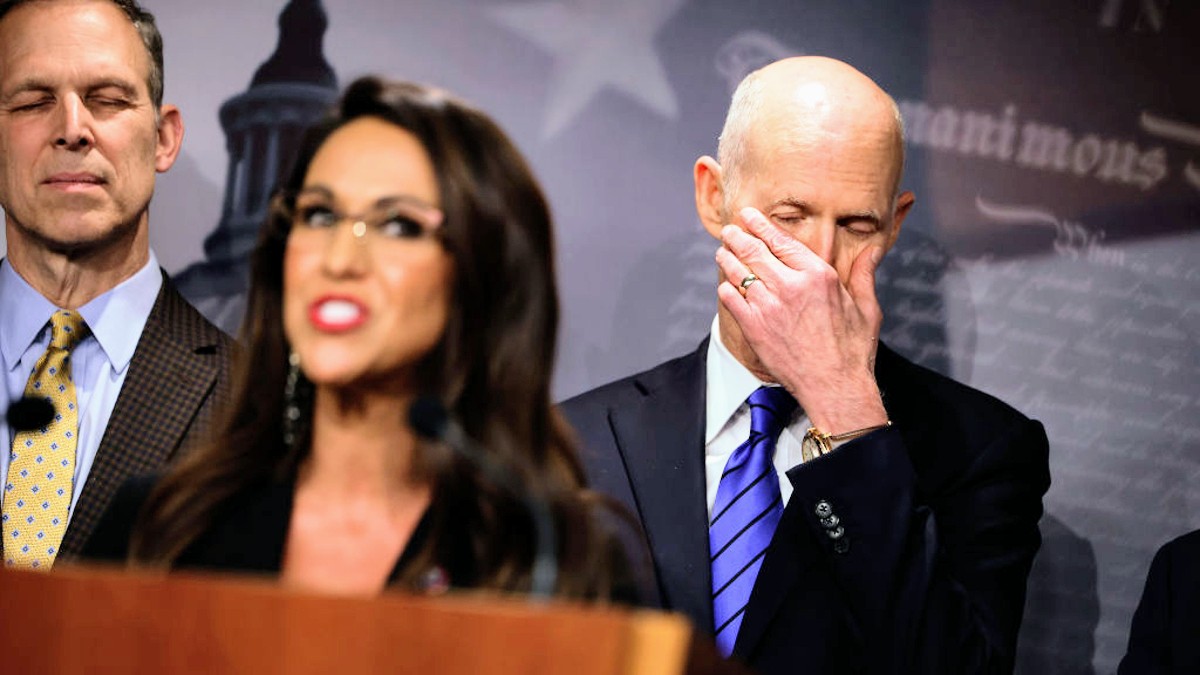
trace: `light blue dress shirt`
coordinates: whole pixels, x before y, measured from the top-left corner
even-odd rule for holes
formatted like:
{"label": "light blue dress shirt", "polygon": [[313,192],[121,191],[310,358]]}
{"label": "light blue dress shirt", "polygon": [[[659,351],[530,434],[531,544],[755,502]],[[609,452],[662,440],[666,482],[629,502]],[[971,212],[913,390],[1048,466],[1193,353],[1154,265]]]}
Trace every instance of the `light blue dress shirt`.
{"label": "light blue dress shirt", "polygon": [[[92,333],[74,348],[71,358],[72,380],[75,384],[80,425],[78,436],[70,513],[74,513],[75,507],[93,463],[141,334],[162,285],[162,276],[155,254],[151,252],[147,264],[130,278],[78,309]],[[51,337],[49,318],[58,308],[35,290],[13,270],[7,260],[0,260],[0,367],[4,385],[0,390],[0,411],[7,410],[9,405],[23,396],[27,381],[37,361],[47,348]],[[0,455],[0,474],[6,485],[14,433],[4,420],[0,420],[0,437],[6,444]]]}

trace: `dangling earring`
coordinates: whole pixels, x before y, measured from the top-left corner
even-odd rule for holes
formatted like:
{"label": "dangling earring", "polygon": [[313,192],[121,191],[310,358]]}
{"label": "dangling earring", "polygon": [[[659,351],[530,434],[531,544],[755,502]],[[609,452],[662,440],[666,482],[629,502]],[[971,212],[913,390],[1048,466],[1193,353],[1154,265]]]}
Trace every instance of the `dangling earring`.
{"label": "dangling earring", "polygon": [[304,420],[307,404],[307,382],[300,368],[300,357],[293,351],[289,351],[288,360],[289,364],[285,384],[283,417],[282,424],[284,445],[290,451],[295,450],[296,445],[304,433]]}

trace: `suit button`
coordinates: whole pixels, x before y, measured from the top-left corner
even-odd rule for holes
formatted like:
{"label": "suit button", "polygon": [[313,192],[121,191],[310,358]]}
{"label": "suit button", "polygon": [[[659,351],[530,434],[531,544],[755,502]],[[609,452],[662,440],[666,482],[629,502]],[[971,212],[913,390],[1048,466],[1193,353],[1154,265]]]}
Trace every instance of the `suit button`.
{"label": "suit button", "polygon": [[820,500],[815,507],[815,512],[818,518],[827,518],[833,514],[832,506],[826,500]]}
{"label": "suit button", "polygon": [[820,519],[820,522],[823,527],[827,529],[833,529],[839,525],[840,519],[834,514],[832,514],[827,517]]}
{"label": "suit button", "polygon": [[850,543],[848,539],[842,538],[834,541],[833,548],[835,552],[839,554],[843,554],[847,553],[850,547]]}
{"label": "suit button", "polygon": [[839,540],[843,537],[845,533],[844,528],[840,526],[833,529],[827,530],[826,534],[833,540]]}

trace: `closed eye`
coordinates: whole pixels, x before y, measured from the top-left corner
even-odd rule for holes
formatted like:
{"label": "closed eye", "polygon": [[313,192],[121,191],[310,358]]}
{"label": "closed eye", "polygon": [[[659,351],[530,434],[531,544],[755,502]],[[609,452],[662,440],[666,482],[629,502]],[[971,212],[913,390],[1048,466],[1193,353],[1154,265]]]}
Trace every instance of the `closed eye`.
{"label": "closed eye", "polygon": [[108,109],[124,109],[133,106],[132,102],[124,98],[105,96],[93,96],[88,98],[88,103],[89,107],[98,107]]}
{"label": "closed eye", "polygon": [[845,229],[853,234],[861,236],[869,236],[879,232],[881,228],[881,224],[878,219],[873,216],[852,216],[838,219],[837,223],[839,228]]}
{"label": "closed eye", "polygon": [[125,83],[113,81],[114,82],[99,82],[88,90],[85,97],[86,103],[89,107],[116,110],[133,107],[137,98],[136,89]]}
{"label": "closed eye", "polygon": [[11,112],[30,112],[39,110],[47,107],[53,105],[54,99],[49,96],[43,96],[35,99],[31,99],[24,97],[7,106]]}
{"label": "closed eye", "polygon": [[803,226],[810,216],[809,212],[803,211],[790,210],[782,213],[772,213],[770,217],[771,221],[782,228],[794,232]]}

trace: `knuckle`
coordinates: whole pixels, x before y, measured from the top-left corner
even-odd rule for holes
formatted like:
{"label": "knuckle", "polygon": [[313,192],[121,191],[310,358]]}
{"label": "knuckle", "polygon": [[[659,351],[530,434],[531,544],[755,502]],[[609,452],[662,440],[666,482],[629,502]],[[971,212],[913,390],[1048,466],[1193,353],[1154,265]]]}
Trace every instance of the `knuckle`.
{"label": "knuckle", "polygon": [[866,329],[873,333],[877,332],[878,327],[882,324],[882,311],[876,306],[871,306],[861,307],[859,310]]}
{"label": "knuckle", "polygon": [[764,248],[763,242],[759,239],[752,237],[746,237],[742,242],[742,248],[748,256],[753,256],[758,257],[762,252]]}
{"label": "knuckle", "polygon": [[786,296],[793,297],[805,291],[807,285],[805,275],[801,274],[788,274],[780,280],[780,285],[782,293]]}
{"label": "knuckle", "polygon": [[769,233],[769,241],[770,247],[774,250],[782,252],[790,252],[795,249],[796,240],[789,235],[779,230],[776,230]]}
{"label": "knuckle", "polygon": [[753,249],[750,242],[748,242],[744,239],[739,239],[735,240],[731,239],[725,243],[725,248],[731,256],[740,259],[744,259]]}

